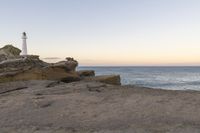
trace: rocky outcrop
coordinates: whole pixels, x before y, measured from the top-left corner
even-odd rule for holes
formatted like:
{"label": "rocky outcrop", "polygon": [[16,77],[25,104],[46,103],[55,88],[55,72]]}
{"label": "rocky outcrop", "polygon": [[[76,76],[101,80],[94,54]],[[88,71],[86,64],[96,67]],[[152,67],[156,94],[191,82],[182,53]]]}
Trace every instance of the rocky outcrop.
{"label": "rocky outcrop", "polygon": [[12,46],[13,45],[8,45],[0,49],[0,83],[7,82],[17,81],[34,80],[57,80],[68,83],[71,82],[78,81],[82,79],[84,80],[101,82],[109,84],[120,85],[120,75],[100,76],[93,77],[95,76],[95,72],[92,70],[84,70],[76,72],[76,67],[78,66],[78,62],[72,58],[71,57],[67,57],[65,61],[61,61],[56,63],[47,63],[39,59],[39,56],[35,55],[20,56],[20,54],[21,50]]}
{"label": "rocky outcrop", "polygon": [[78,66],[78,62],[72,58],[68,57],[67,56],[66,61],[62,61],[55,63],[51,64],[51,67],[59,67],[63,68],[67,71],[76,71],[76,67]]}
{"label": "rocky outcrop", "polygon": [[121,80],[120,82],[121,78],[120,80],[120,75],[105,75],[101,76],[89,77],[84,78],[85,81],[95,81],[104,83],[108,84],[117,85],[121,85]]}
{"label": "rocky outcrop", "polygon": [[3,82],[21,81],[30,80],[60,80],[64,82],[68,82],[79,81],[80,79],[79,75],[75,72],[71,71],[70,73],[69,71],[67,72],[66,70],[59,67],[46,67],[42,68],[33,68],[28,70],[22,71],[11,72],[3,73],[0,76],[0,83]]}
{"label": "rocky outcrop", "polygon": [[70,70],[75,71],[77,66],[78,66],[78,62],[72,58],[71,57],[67,57],[66,59],[67,61],[65,63],[67,69]]}
{"label": "rocky outcrop", "polygon": [[39,59],[39,56],[31,55],[29,56],[24,57],[20,57],[13,59],[8,59],[1,62],[0,63],[0,73],[13,72],[19,72],[27,70],[34,68],[41,68],[49,65],[48,63],[44,62],[43,61]]}
{"label": "rocky outcrop", "polygon": [[80,77],[86,77],[95,76],[95,71],[93,70],[79,70],[81,71],[77,71],[77,72]]}
{"label": "rocky outcrop", "polygon": [[5,82],[17,81],[28,80],[60,80],[66,82],[80,81],[80,77],[75,71],[75,70],[78,64],[79,63],[72,58],[71,58],[65,61],[60,62],[51,64],[49,63],[47,63],[39,59],[39,56],[31,55],[27,56],[21,56],[17,57],[14,59],[7,59],[3,61],[0,62],[0,83]]}
{"label": "rocky outcrop", "polygon": [[2,48],[0,48],[0,62],[8,59],[12,59],[16,58],[20,56],[21,50],[11,45],[7,45]]}

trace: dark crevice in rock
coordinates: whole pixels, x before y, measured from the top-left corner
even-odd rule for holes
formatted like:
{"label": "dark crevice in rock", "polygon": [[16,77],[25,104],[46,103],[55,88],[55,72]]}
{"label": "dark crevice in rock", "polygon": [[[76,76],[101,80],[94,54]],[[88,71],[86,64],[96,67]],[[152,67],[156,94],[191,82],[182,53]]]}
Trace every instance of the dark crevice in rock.
{"label": "dark crevice in rock", "polygon": [[93,86],[91,86],[87,85],[87,88],[94,89],[92,88],[97,88],[106,87],[108,85],[104,84],[103,85]]}
{"label": "dark crevice in rock", "polygon": [[55,82],[49,83],[46,87],[46,88],[53,87],[54,87],[62,82],[58,81],[57,81]]}
{"label": "dark crevice in rock", "polygon": [[1,94],[9,93],[15,91],[26,89],[29,87],[20,87],[10,90],[8,90],[1,92],[0,93]]}
{"label": "dark crevice in rock", "polygon": [[41,93],[35,93],[36,96],[40,96],[44,94]]}
{"label": "dark crevice in rock", "polygon": [[50,107],[53,103],[53,101],[38,101],[34,104],[36,104],[36,107],[41,108],[45,108]]}
{"label": "dark crevice in rock", "polygon": [[102,87],[106,87],[106,85],[104,83],[103,85],[95,86],[91,86],[87,85],[88,91],[93,92],[100,92],[103,91],[99,89]]}
{"label": "dark crevice in rock", "polygon": [[35,97],[32,99],[44,99],[46,97],[42,96],[37,96],[39,97]]}
{"label": "dark crevice in rock", "polygon": [[101,90],[97,89],[95,89],[89,88],[88,91],[93,92],[101,92]]}
{"label": "dark crevice in rock", "polygon": [[51,106],[53,104],[50,102],[48,103],[43,104],[39,107],[44,108]]}
{"label": "dark crevice in rock", "polygon": [[80,81],[82,79],[79,77],[71,77],[73,76],[69,77],[71,76],[64,78],[61,79],[62,82],[68,83]]}

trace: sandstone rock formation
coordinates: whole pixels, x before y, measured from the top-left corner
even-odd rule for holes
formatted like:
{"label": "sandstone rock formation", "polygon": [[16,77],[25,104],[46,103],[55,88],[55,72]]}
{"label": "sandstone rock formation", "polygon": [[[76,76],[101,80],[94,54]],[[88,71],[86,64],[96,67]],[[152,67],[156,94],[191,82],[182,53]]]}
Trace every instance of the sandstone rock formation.
{"label": "sandstone rock formation", "polygon": [[16,48],[11,45],[8,45],[0,49],[0,83],[7,82],[17,81],[34,80],[57,80],[62,81],[67,83],[75,81],[78,81],[82,79],[89,81],[97,81],[109,84],[120,85],[120,76],[118,75],[104,76],[100,76],[94,77],[96,73],[92,70],[88,70],[80,71],[76,72],[76,67],[78,66],[78,62],[72,58],[71,57],[67,57],[65,61],[61,61],[56,63],[48,63],[43,61],[39,59],[39,56],[33,55],[24,56],[20,56],[20,52],[22,52],[17,48]]}
{"label": "sandstone rock formation", "polygon": [[39,59],[39,56],[29,55],[31,56],[21,57],[17,57],[14,59],[8,59],[0,62],[0,70],[1,74],[3,71],[4,73],[7,72],[15,72],[19,71],[18,72],[27,70],[33,68],[41,68],[49,65],[47,64],[49,63],[46,63]]}
{"label": "sandstone rock formation", "polygon": [[78,66],[78,62],[72,58],[68,57],[67,56],[66,61],[62,61],[55,63],[52,64],[51,67],[61,67],[65,69],[67,71],[76,71],[76,67]]}
{"label": "sandstone rock formation", "polygon": [[80,80],[80,76],[75,72],[76,67],[78,66],[78,62],[72,58],[68,57],[66,61],[64,61],[56,63],[47,63],[39,59],[39,56],[33,55],[24,56],[20,56],[20,54],[21,50],[12,46],[13,45],[8,45],[0,49],[0,83],[5,82],[17,81],[26,80],[59,80],[67,82],[77,81]]}
{"label": "sandstone rock formation", "polygon": [[77,66],[78,66],[78,62],[72,58],[71,57],[67,57],[66,59],[67,61],[65,63],[67,67],[68,71],[69,70],[75,71]]}
{"label": "sandstone rock formation", "polygon": [[121,84],[120,80],[121,82],[120,75],[102,75],[102,76],[88,77],[84,78],[85,81],[95,81],[109,84],[116,85],[121,85]]}
{"label": "sandstone rock formation", "polygon": [[15,58],[19,56],[21,52],[21,50],[11,45],[7,45],[2,48],[0,48],[0,62],[7,59],[11,59]]}
{"label": "sandstone rock formation", "polygon": [[78,75],[81,77],[95,76],[95,71],[93,70],[79,70],[81,71],[77,71]]}
{"label": "sandstone rock formation", "polygon": [[[71,64],[67,61],[59,62],[60,63],[51,64],[41,61],[38,56],[25,56],[27,57],[23,57],[16,59],[2,61],[0,64],[0,82],[20,81],[21,80],[61,80],[65,79],[64,81],[68,82],[71,81],[76,81],[80,79],[78,74],[74,71],[75,69],[75,65],[69,65]],[[66,79],[67,77],[67,81]]]}

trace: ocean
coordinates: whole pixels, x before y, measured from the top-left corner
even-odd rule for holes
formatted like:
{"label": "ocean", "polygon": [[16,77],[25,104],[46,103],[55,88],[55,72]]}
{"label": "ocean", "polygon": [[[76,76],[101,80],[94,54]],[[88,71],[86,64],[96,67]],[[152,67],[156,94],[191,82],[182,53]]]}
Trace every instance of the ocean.
{"label": "ocean", "polygon": [[96,75],[118,74],[122,77],[121,78],[122,85],[134,85],[147,87],[164,89],[173,90],[199,90],[200,92],[200,67],[78,67],[78,70],[95,70]]}

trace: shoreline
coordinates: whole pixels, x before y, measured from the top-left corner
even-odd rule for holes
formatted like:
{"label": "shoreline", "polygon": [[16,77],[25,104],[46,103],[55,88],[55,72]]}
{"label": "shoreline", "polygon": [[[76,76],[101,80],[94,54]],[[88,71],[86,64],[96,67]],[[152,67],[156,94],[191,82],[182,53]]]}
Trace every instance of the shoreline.
{"label": "shoreline", "polygon": [[96,75],[111,74],[118,74],[122,77],[121,83],[124,85],[132,85],[130,84],[154,88],[161,88],[169,90],[199,90],[200,82],[199,83],[200,72],[198,68],[199,67],[127,67],[114,67],[116,68],[109,67],[103,68],[105,67],[88,67],[86,68],[79,68],[80,70],[89,69],[95,70],[96,74]]}
{"label": "shoreline", "polygon": [[170,91],[186,91],[187,93],[187,91],[191,92],[195,91],[193,92],[200,92],[200,90],[190,89],[168,89],[159,87],[159,88],[142,86],[143,85],[139,86],[141,85],[131,85],[133,84],[124,85],[122,84],[121,86],[133,88],[135,87],[147,89],[159,90]]}

